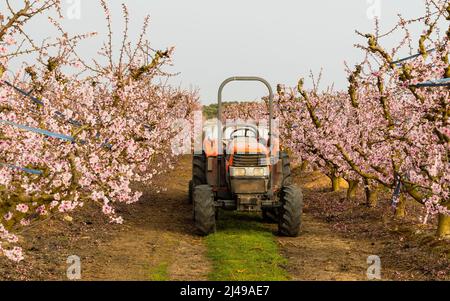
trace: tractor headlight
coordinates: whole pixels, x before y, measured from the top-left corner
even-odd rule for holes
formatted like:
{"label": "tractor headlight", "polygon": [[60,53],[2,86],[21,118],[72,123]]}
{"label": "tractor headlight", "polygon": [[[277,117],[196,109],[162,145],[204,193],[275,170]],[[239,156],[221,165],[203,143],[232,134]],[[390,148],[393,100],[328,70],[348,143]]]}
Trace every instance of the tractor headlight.
{"label": "tractor headlight", "polygon": [[269,168],[267,167],[239,167],[230,167],[230,175],[233,177],[245,177],[243,176],[252,177],[262,177],[269,176]]}
{"label": "tractor headlight", "polygon": [[268,175],[268,170],[266,173],[266,170],[267,168],[260,167],[262,168],[254,168],[253,171],[253,175],[255,176],[262,177]]}
{"label": "tractor headlight", "polygon": [[231,167],[230,170],[230,175],[233,177],[241,177],[246,176],[246,168],[241,168]]}

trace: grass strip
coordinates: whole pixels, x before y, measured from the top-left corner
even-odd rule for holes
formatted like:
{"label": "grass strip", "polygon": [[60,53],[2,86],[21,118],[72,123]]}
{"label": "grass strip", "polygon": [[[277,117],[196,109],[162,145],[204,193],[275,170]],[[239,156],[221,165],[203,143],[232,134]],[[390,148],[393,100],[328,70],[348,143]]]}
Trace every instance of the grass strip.
{"label": "grass strip", "polygon": [[287,260],[280,255],[279,249],[271,229],[262,223],[262,219],[258,215],[234,212],[229,212],[221,211],[217,226],[217,233],[211,235],[206,238],[206,243],[208,250],[208,255],[213,265],[213,269],[209,276],[209,280],[218,281],[277,281],[288,280],[288,274],[282,266],[287,264]]}

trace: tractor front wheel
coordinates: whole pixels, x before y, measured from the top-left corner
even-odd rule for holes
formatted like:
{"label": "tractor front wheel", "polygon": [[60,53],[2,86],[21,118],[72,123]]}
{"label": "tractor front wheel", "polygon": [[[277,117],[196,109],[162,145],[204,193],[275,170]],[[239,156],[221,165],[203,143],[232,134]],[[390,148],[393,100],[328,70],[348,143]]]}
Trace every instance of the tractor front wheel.
{"label": "tractor front wheel", "polygon": [[302,193],[300,189],[293,185],[289,185],[282,188],[280,197],[281,205],[279,209],[279,222],[278,226],[279,234],[283,236],[293,237],[297,237],[299,233],[302,220],[303,201],[303,197]]}
{"label": "tractor front wheel", "polygon": [[194,187],[193,192],[194,212],[194,216],[195,224],[199,234],[203,235],[207,235],[216,232],[216,210],[214,202],[214,195],[211,186],[207,185],[200,185]]}

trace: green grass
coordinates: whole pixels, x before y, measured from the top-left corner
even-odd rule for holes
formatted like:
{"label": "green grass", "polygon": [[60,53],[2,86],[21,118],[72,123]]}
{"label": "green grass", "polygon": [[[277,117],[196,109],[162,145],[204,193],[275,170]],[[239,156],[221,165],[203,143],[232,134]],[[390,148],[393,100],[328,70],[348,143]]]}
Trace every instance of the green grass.
{"label": "green grass", "polygon": [[206,243],[208,250],[208,256],[211,260],[213,265],[213,269],[209,276],[210,280],[214,280],[261,281],[279,281],[288,279],[287,272],[281,267],[287,263],[286,259],[281,256],[279,252],[278,246],[270,229],[262,224],[259,216],[249,214],[225,212],[220,212],[217,233],[211,235],[206,238]]}
{"label": "green grass", "polygon": [[166,262],[161,262],[163,263],[159,263],[158,266],[155,267],[151,270],[150,275],[150,280],[153,281],[167,281],[169,280],[168,265]]}

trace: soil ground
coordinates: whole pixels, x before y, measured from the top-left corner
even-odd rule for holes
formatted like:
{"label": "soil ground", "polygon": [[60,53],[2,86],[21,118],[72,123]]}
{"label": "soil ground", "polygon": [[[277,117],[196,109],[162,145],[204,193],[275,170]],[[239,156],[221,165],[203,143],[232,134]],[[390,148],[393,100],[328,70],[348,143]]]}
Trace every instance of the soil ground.
{"label": "soil ground", "polygon": [[[62,216],[56,216],[35,225],[22,234],[27,260],[16,265],[0,257],[0,280],[66,280],[67,256],[76,255],[80,257],[82,265],[82,276],[84,280],[207,280],[214,273],[204,238],[195,235],[191,206],[187,201],[187,185],[191,175],[190,167],[191,157],[183,157],[171,173],[160,177],[149,187],[142,186],[145,196],[136,204],[118,209],[125,220],[124,225],[111,225],[101,216],[93,212],[92,208],[85,208],[72,219]],[[280,238],[274,235],[279,247],[279,251],[288,261],[283,266],[291,280],[366,280],[367,262],[368,255],[377,255],[381,258],[382,280],[412,280],[449,279],[450,271],[449,262],[450,242],[435,240],[431,226],[420,226],[414,206],[410,206],[411,218],[396,220],[387,214],[382,201],[376,209],[368,209],[358,201],[346,202],[344,192],[328,192],[329,183],[327,178],[315,172],[300,173],[297,169],[294,180],[303,187],[306,202],[301,236],[294,238]],[[265,224],[268,232],[276,232],[276,225]]]}

